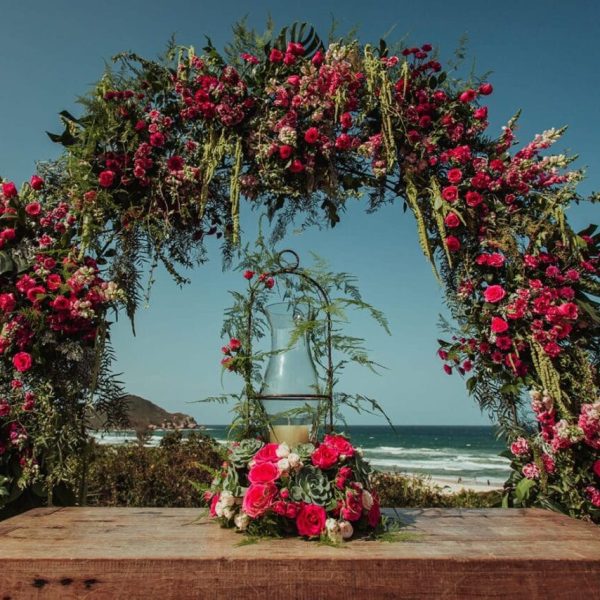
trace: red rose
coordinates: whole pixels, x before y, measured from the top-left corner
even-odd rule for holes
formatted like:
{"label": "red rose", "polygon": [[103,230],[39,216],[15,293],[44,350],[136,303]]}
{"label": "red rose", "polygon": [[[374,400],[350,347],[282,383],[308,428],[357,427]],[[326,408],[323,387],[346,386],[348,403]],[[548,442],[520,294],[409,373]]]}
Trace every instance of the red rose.
{"label": "red rose", "polygon": [[278,462],[279,458],[276,453],[279,446],[279,444],[274,443],[270,443],[264,445],[255,455],[253,459],[255,463],[264,462]]}
{"label": "red rose", "polygon": [[462,179],[462,172],[461,170],[457,168],[452,168],[454,169],[449,170],[447,174],[447,176],[448,180],[452,183],[457,183],[461,181]]}
{"label": "red rose", "polygon": [[183,158],[180,156],[176,155],[171,157],[167,161],[167,167],[170,171],[174,172],[182,170],[185,164]]}
{"label": "red rose", "polygon": [[293,152],[293,147],[289,145],[283,145],[278,147],[279,155],[282,160],[286,160],[289,159]]}
{"label": "red rose", "polygon": [[459,218],[455,213],[451,212],[445,217],[444,221],[446,226],[450,228],[455,228],[459,227],[461,222]]}
{"label": "red rose", "polygon": [[445,241],[447,247],[450,252],[456,252],[461,248],[461,244],[459,239],[454,236],[448,236]]}
{"label": "red rose", "polygon": [[378,526],[381,516],[379,501],[377,499],[373,499],[375,500],[369,512],[367,517],[369,525],[374,528]]}
{"label": "red rose", "polygon": [[48,288],[48,289],[52,291],[56,291],[61,286],[62,282],[60,275],[56,274],[51,274],[47,277],[46,284]]}
{"label": "red rose", "polygon": [[475,90],[471,89],[467,89],[467,90],[460,94],[459,99],[461,102],[468,103],[472,101],[476,98],[476,94]]}
{"label": "red rose", "polygon": [[350,112],[344,112],[340,117],[340,123],[343,129],[347,130],[348,129],[352,126],[352,116]]}
{"label": "red rose", "polygon": [[10,199],[17,196],[18,194],[17,190],[14,183],[12,182],[7,182],[2,184],[2,191],[5,198],[6,199]]}
{"label": "red rose", "polygon": [[236,352],[240,350],[241,346],[241,341],[236,338],[231,338],[229,343],[229,347],[232,351]]}
{"label": "red rose", "polygon": [[483,196],[479,193],[474,191],[470,191],[466,193],[465,199],[466,197],[466,202],[468,206],[475,207],[479,205],[483,200]]}
{"label": "red rose", "polygon": [[7,314],[12,312],[15,308],[16,304],[16,301],[13,293],[4,293],[0,295],[0,310]]}
{"label": "red rose", "polygon": [[458,196],[458,188],[455,186],[446,186],[442,191],[442,196],[445,200],[449,202],[453,202],[457,200]]}
{"label": "red rose", "polygon": [[30,180],[30,185],[33,189],[37,191],[41,189],[44,185],[44,180],[40,177],[36,175],[33,175]]}
{"label": "red rose", "polygon": [[576,304],[572,303],[566,303],[558,306],[558,313],[563,317],[570,320],[576,320],[578,317],[578,308]]}
{"label": "red rose", "polygon": [[489,95],[493,92],[493,88],[492,84],[488,83],[484,83],[479,86],[479,90],[478,90],[481,95]]}
{"label": "red rose", "polygon": [[328,434],[324,438],[323,444],[331,447],[338,451],[339,454],[350,458],[354,456],[354,449],[351,443],[344,437],[340,435]]}
{"label": "red rose", "polygon": [[70,309],[70,301],[66,297],[62,295],[58,295],[50,304],[52,308],[56,311],[65,311]]}
{"label": "red rose", "polygon": [[243,274],[243,277],[248,280],[251,280],[255,274],[255,272],[250,270],[246,270]]}
{"label": "red rose", "polygon": [[304,171],[305,167],[303,163],[298,159],[294,159],[296,160],[293,160],[289,168],[291,172],[296,173],[300,173]]}
{"label": "red rose", "polygon": [[114,181],[116,176],[115,172],[109,170],[105,170],[100,173],[98,179],[99,185],[104,188],[108,188],[112,185]]}
{"label": "red rose", "polygon": [[313,465],[321,469],[327,469],[333,466],[337,461],[339,457],[339,453],[337,449],[331,446],[324,444],[322,444],[312,453],[311,458]]}
{"label": "red rose", "polygon": [[261,462],[254,465],[250,470],[248,474],[248,480],[253,484],[264,484],[273,483],[279,476],[279,470],[274,462]]}
{"label": "red rose", "polygon": [[321,506],[313,504],[303,504],[296,518],[296,524],[299,535],[309,537],[315,537],[320,535],[323,531],[325,527],[326,515],[325,509]]}
{"label": "red rose", "polygon": [[305,133],[304,138],[307,143],[312,144],[316,143],[318,141],[319,137],[319,132],[317,128],[315,127],[310,127]]}
{"label": "red rose", "polygon": [[155,132],[150,135],[150,142],[151,146],[156,147],[161,147],[164,145],[165,141],[165,137],[163,133],[159,132]]}
{"label": "red rose", "polygon": [[500,285],[492,285],[487,287],[484,293],[484,297],[486,302],[493,303],[497,303],[501,301],[506,295],[504,288]]}
{"label": "red rose", "polygon": [[27,204],[25,208],[25,212],[30,216],[36,216],[40,214],[41,210],[41,206],[39,202],[32,202],[34,203]]}
{"label": "red rose", "polygon": [[15,229],[13,228],[7,228],[0,232],[0,238],[1,238],[8,241],[15,239],[16,235]]}
{"label": "red rose", "polygon": [[487,265],[492,267],[499,268],[503,266],[505,261],[505,257],[499,253],[492,253],[487,256]]}
{"label": "red rose", "polygon": [[251,517],[254,518],[258,517],[266,512],[271,505],[277,493],[277,488],[274,484],[271,483],[267,484],[252,484],[247,490],[243,498],[242,507],[243,511]]}
{"label": "red rose", "polygon": [[17,371],[22,372],[26,372],[31,368],[32,364],[32,358],[30,354],[26,352],[20,352],[15,354],[13,358],[13,365]]}
{"label": "red rose", "polygon": [[282,61],[284,56],[282,52],[276,48],[272,48],[269,57],[269,61],[272,62],[280,62]]}
{"label": "red rose", "polygon": [[473,115],[475,119],[480,120],[484,120],[487,118],[488,114],[488,108],[484,106],[479,108],[474,111]]}
{"label": "red rose", "polygon": [[363,507],[360,498],[359,494],[353,491],[348,491],[346,495],[346,500],[344,508],[342,508],[341,513],[342,518],[348,521],[356,521],[361,518]]}
{"label": "red rose", "polygon": [[40,296],[44,295],[47,292],[43,286],[35,286],[27,290],[26,294],[28,299],[32,304],[38,302]]}
{"label": "red rose", "polygon": [[592,470],[596,476],[596,477],[600,478],[600,460],[596,460],[593,464]]}
{"label": "red rose", "polygon": [[492,332],[497,333],[503,333],[508,330],[509,326],[507,322],[503,319],[499,317],[493,317],[491,323],[491,328]]}
{"label": "red rose", "polygon": [[274,287],[275,283],[275,281],[273,277],[270,277],[265,280],[265,285],[268,289],[272,289]]}

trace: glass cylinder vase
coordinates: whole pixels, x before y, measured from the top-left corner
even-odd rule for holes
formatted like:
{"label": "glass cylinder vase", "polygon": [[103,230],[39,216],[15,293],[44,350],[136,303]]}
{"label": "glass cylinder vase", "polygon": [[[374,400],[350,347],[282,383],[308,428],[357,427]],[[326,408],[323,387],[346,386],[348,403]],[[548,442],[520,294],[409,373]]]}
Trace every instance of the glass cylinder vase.
{"label": "glass cylinder vase", "polygon": [[305,443],[316,437],[318,426],[323,414],[326,396],[321,393],[316,369],[312,359],[307,334],[301,331],[302,323],[307,322],[303,311],[291,303],[284,302],[269,305],[264,310],[271,328],[271,352],[259,397],[269,420],[270,428],[270,442],[285,443],[292,447],[300,443]]}

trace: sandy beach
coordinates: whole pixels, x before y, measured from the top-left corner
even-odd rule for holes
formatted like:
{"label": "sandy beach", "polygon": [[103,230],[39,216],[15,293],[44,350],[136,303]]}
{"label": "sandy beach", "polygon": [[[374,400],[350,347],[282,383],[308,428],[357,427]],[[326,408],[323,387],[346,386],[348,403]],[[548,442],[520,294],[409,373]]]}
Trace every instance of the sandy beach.
{"label": "sandy beach", "polygon": [[488,485],[487,481],[464,478],[459,482],[455,479],[435,477],[431,477],[430,481],[432,484],[440,486],[445,493],[455,493],[461,491],[462,489],[475,491],[476,492],[485,492],[497,490],[501,490],[502,486],[496,483],[491,483]]}

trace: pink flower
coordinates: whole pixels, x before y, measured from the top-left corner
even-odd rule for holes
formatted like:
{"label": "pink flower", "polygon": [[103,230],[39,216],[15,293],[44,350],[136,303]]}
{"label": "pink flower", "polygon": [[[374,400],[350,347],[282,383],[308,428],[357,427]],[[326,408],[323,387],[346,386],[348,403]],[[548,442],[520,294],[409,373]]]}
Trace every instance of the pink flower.
{"label": "pink flower", "polygon": [[503,333],[509,329],[508,323],[503,319],[499,317],[493,317],[491,323],[491,329],[493,333]]}
{"label": "pink flower", "polygon": [[535,463],[531,462],[523,466],[522,472],[524,476],[528,479],[533,479],[531,480],[539,479],[540,473],[538,466]]}
{"label": "pink flower", "polygon": [[450,252],[456,252],[461,248],[461,244],[459,239],[454,236],[447,236],[445,240],[446,244],[447,247]]}
{"label": "pink flower", "polygon": [[381,518],[381,514],[379,501],[375,495],[373,495],[374,501],[373,505],[369,511],[367,517],[368,523],[370,527],[375,528],[379,523]]}
{"label": "pink flower", "polygon": [[311,457],[312,463],[317,467],[321,469],[327,469],[332,467],[337,461],[339,457],[339,453],[336,448],[322,443],[312,454]]}
{"label": "pink flower", "polygon": [[41,210],[41,204],[38,202],[34,202],[26,205],[25,210],[26,213],[30,216],[36,216],[40,214]]}
{"label": "pink flower", "polygon": [[484,83],[480,85],[478,90],[481,95],[489,95],[493,92],[493,88],[492,84],[488,83]]}
{"label": "pink flower", "polygon": [[271,482],[266,484],[252,484],[247,490],[243,498],[242,507],[243,511],[251,517],[256,518],[265,513],[271,505],[277,493],[277,487]]}
{"label": "pink flower", "polygon": [[253,484],[264,484],[273,483],[279,476],[279,470],[274,462],[258,462],[250,470],[248,474],[248,480]]}
{"label": "pink flower", "polygon": [[325,529],[326,513],[324,507],[313,504],[303,504],[298,513],[296,520],[296,524],[299,535],[309,537],[315,537],[320,535]]}
{"label": "pink flower", "polygon": [[328,434],[324,436],[323,444],[331,447],[335,449],[339,454],[350,458],[354,456],[354,449],[351,443],[344,436],[332,434]]}
{"label": "pink flower", "polygon": [[555,342],[549,342],[543,346],[544,351],[552,358],[556,358],[562,351],[562,348]]}
{"label": "pink flower", "polygon": [[279,50],[275,48],[272,48],[269,57],[269,61],[273,63],[283,62],[282,61],[284,57],[283,53]]}
{"label": "pink flower", "polygon": [[592,505],[596,507],[600,507],[600,490],[593,486],[588,486],[586,489],[586,493]]}
{"label": "pink flower", "polygon": [[467,205],[471,207],[475,207],[479,205],[483,200],[482,195],[478,192],[472,191],[468,191],[465,197]]}
{"label": "pink flower", "polygon": [[231,351],[235,352],[239,351],[241,347],[241,343],[239,339],[235,338],[231,338],[229,343],[229,347]]}
{"label": "pink flower", "polygon": [[250,270],[245,270],[243,274],[243,277],[248,280],[250,280],[254,277],[255,273],[254,271]]}
{"label": "pink flower", "polygon": [[483,120],[487,119],[488,113],[488,108],[484,106],[476,109],[473,114],[473,117],[477,120]]}
{"label": "pink flower", "polygon": [[269,288],[267,289],[271,289],[274,287],[275,283],[275,281],[273,277],[268,277],[265,281],[265,287]]}
{"label": "pink flower", "polygon": [[303,163],[298,159],[294,159],[296,160],[293,160],[289,168],[290,171],[294,173],[300,173],[304,171],[305,167]]}
{"label": "pink flower", "polygon": [[600,460],[596,460],[593,464],[592,469],[596,477],[600,479]]}
{"label": "pink flower", "polygon": [[2,293],[0,296],[0,310],[7,314],[12,312],[16,306],[16,301],[13,293]]}
{"label": "pink flower", "polygon": [[555,472],[556,468],[555,462],[552,456],[544,452],[541,457],[544,469],[548,474],[552,474]]}
{"label": "pink flower", "polygon": [[98,179],[99,185],[104,188],[108,188],[112,186],[114,182],[116,175],[114,171],[109,170],[105,170],[100,173]]}
{"label": "pink flower", "polygon": [[46,284],[49,290],[54,291],[55,291],[61,287],[62,281],[60,275],[56,274],[51,274],[47,277]]}
{"label": "pink flower", "polygon": [[501,301],[506,295],[504,288],[500,285],[491,285],[486,288],[484,293],[484,297],[486,302],[493,303],[497,303]]}
{"label": "pink flower", "polygon": [[305,133],[304,138],[307,143],[312,144],[316,143],[318,141],[319,137],[319,130],[315,127],[310,127]]}
{"label": "pink flower", "polygon": [[161,147],[164,145],[165,141],[165,137],[163,133],[159,132],[155,132],[150,135],[150,145],[154,147]]}
{"label": "pink flower", "polygon": [[279,457],[277,455],[277,449],[280,445],[276,443],[270,443],[264,445],[255,455],[253,459],[256,463],[263,462],[272,462],[276,463],[279,461]]}
{"label": "pink flower", "polygon": [[169,171],[174,172],[181,171],[183,168],[185,163],[182,157],[177,155],[174,155],[167,160],[167,167]]}
{"label": "pink flower", "polygon": [[346,498],[345,505],[341,511],[342,518],[349,521],[357,521],[361,517],[363,508],[359,494],[354,491],[348,491],[346,494]]}
{"label": "pink flower", "polygon": [[26,352],[20,352],[15,354],[12,361],[14,366],[17,371],[22,372],[26,372],[31,368],[32,364],[32,358],[30,354]]}
{"label": "pink flower", "polygon": [[443,368],[446,374],[451,375],[452,373],[452,367],[449,365],[444,363]]}
{"label": "pink flower", "polygon": [[464,103],[468,103],[472,101],[476,98],[476,94],[475,90],[471,89],[468,89],[463,92],[459,95],[459,100]]}
{"label": "pink flower", "polygon": [[243,60],[251,64],[257,64],[259,63],[259,59],[255,56],[248,53],[242,53],[240,56]]}
{"label": "pink flower", "polygon": [[442,196],[445,200],[449,202],[453,202],[457,200],[458,196],[458,188],[455,186],[448,186],[442,189]]}
{"label": "pink flower", "polygon": [[530,449],[529,445],[528,440],[522,437],[519,437],[511,444],[510,449],[512,453],[516,456],[524,456],[530,453]]}

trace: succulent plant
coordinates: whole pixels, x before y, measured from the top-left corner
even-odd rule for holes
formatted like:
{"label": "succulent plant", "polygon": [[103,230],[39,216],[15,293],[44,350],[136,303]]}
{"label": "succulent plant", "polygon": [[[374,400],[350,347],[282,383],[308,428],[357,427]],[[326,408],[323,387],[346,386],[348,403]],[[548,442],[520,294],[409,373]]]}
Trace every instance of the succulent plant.
{"label": "succulent plant", "polygon": [[315,446],[310,443],[303,443],[297,445],[293,450],[300,458],[303,463],[309,461],[310,457],[315,450]]}
{"label": "succulent plant", "polygon": [[229,451],[229,461],[234,467],[240,469],[245,468],[254,456],[264,444],[260,440],[254,439],[245,439],[234,445],[230,446]]}
{"label": "succulent plant", "polygon": [[327,506],[331,501],[333,497],[333,491],[326,475],[320,470],[308,464],[302,468],[295,477],[295,482],[290,488],[290,493],[293,500],[297,502],[303,501],[303,502],[316,504],[322,506]]}

